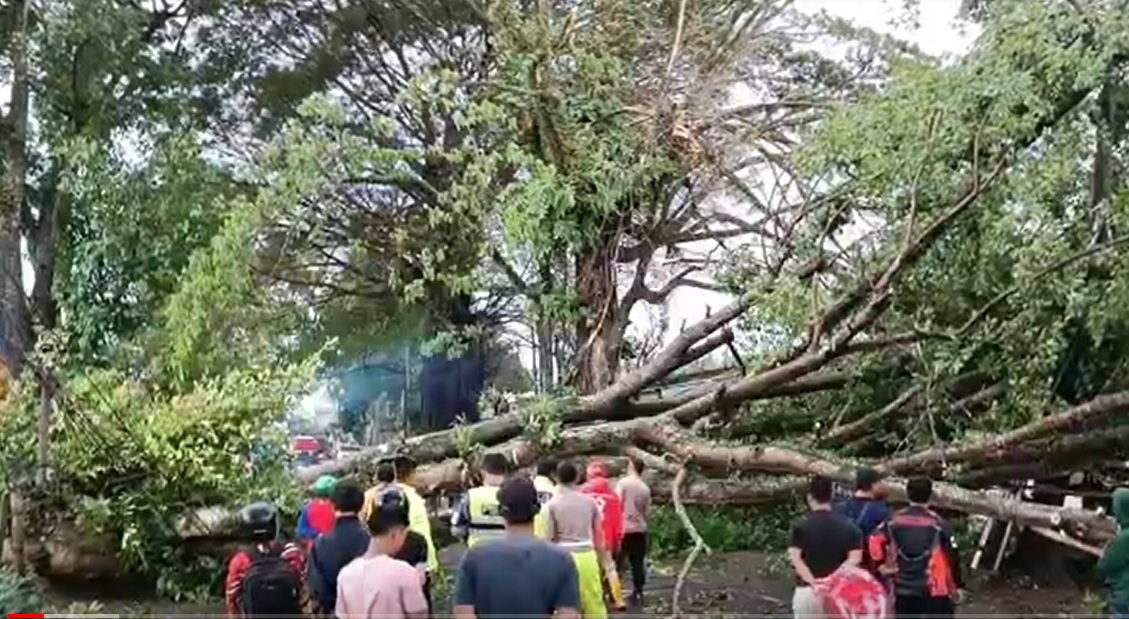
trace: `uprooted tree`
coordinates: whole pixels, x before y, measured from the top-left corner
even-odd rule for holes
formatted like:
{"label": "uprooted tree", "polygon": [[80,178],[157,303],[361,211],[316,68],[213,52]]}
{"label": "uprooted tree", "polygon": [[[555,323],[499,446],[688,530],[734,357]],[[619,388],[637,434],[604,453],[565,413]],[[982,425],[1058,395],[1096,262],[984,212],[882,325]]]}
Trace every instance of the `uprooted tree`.
{"label": "uprooted tree", "polygon": [[[447,175],[446,200],[487,194],[504,217],[538,216],[515,235],[539,258],[560,250],[570,257],[580,311],[575,340],[580,396],[521,401],[492,420],[405,439],[393,447],[419,464],[412,478],[428,492],[458,486],[477,446],[507,451],[521,466],[547,455],[636,454],[669,474],[688,466],[704,479],[726,479],[724,490],[699,489],[713,501],[772,499],[790,484],[738,488],[734,476],[849,474],[852,465],[866,461],[895,476],[923,472],[948,481],[938,488],[938,501],[953,508],[1104,537],[1112,526],[1096,513],[1012,501],[958,486],[1045,477],[1116,458],[1125,433],[1117,421],[1129,408],[1125,367],[1116,356],[1125,339],[1124,184],[1116,147],[1124,140],[1124,49],[1116,33],[1126,27],[1105,3],[994,3],[972,52],[952,67],[904,54],[892,57],[890,78],[847,104],[769,92],[747,106],[775,111],[797,107],[818,118],[814,132],[766,118],[748,130],[786,144],[802,135],[802,147],[731,142],[716,117],[702,117],[691,89],[704,74],[724,85],[717,60],[701,54],[704,41],[681,38],[684,15],[698,37],[709,16],[700,2],[683,9],[672,44],[656,52],[652,39],[628,39],[631,65],[607,59],[606,72],[590,74],[615,31],[606,24],[543,8],[526,17],[528,27],[494,42],[505,96],[465,91],[441,102],[461,118],[480,117],[487,100],[496,117],[516,119],[506,150],[475,141],[471,171]],[[616,243],[637,232],[640,219],[682,208],[694,210],[733,192],[754,218],[744,222],[745,247],[716,273],[739,300],[688,327],[643,366],[616,373],[616,362],[593,363],[592,355],[615,355],[619,297],[631,302],[648,297],[646,262],[622,282],[613,263],[620,252],[652,257],[665,241],[640,238],[625,249]],[[756,341],[735,364],[736,373],[675,396],[645,395],[643,390],[734,339],[731,322]],[[563,217],[588,232],[568,239],[539,238]],[[747,177],[775,172],[772,205],[758,195]],[[344,464],[328,464],[303,474],[312,477],[388,451],[387,444]],[[731,167],[746,165],[744,181]]]}
{"label": "uprooted tree", "polygon": [[[981,489],[1081,469],[1101,474],[1127,443],[1129,269],[1124,165],[1128,17],[1118,1],[1000,0],[979,13],[981,33],[966,56],[944,63],[906,44],[826,17],[799,14],[788,0],[372,3],[343,7],[244,2],[152,6],[84,0],[53,4],[14,27],[27,29],[35,105],[7,116],[35,115],[31,170],[17,131],[8,132],[6,178],[29,206],[18,218],[10,198],[0,220],[8,265],[16,236],[35,237],[36,295],[24,300],[9,282],[0,288],[4,342],[21,350],[12,392],[0,407],[6,485],[58,520],[87,527],[76,539],[98,538],[171,593],[184,593],[185,568],[207,573],[170,523],[181,511],[275,493],[285,502],[297,498],[272,427],[318,362],[343,363],[408,339],[437,359],[504,347],[515,332],[532,345],[537,395],[502,395],[466,408],[468,423],[371,448],[352,460],[303,472],[308,477],[397,453],[415,460],[414,482],[429,493],[460,486],[484,449],[504,450],[523,466],[547,455],[633,456],[647,461],[661,494],[684,478],[683,500],[752,504],[794,496],[799,476],[818,472],[842,478],[864,461],[897,478],[920,472],[936,477],[944,505],[1103,538],[1111,525],[1096,513],[1015,501]],[[670,300],[689,291],[731,292],[733,303],[694,303],[702,318],[663,340]],[[73,550],[75,541],[14,528],[8,545],[54,566],[51,544]],[[456,391],[449,383],[492,381],[459,371],[424,378],[425,389]],[[153,147],[133,161],[114,140],[132,131]],[[52,372],[60,384],[46,407],[37,381]],[[658,329],[640,328],[649,309]],[[17,36],[7,56],[22,58]]]}

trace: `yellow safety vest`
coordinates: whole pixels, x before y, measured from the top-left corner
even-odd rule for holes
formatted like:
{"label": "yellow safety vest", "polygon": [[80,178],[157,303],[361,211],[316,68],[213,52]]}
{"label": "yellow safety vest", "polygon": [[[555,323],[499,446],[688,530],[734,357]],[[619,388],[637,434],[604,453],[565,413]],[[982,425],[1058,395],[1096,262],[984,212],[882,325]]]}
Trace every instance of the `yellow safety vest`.
{"label": "yellow safety vest", "polygon": [[[438,570],[439,566],[437,552],[432,539],[430,521],[426,504],[423,499],[413,487],[402,483],[396,483],[397,487],[405,496],[408,502],[409,514],[409,529],[425,538],[428,550],[428,570],[433,572]],[[369,489],[365,492],[364,503],[361,514],[361,518],[366,521],[374,506],[377,495],[385,488],[382,484]]]}
{"label": "yellow safety vest", "polygon": [[468,493],[468,520],[467,524],[468,534],[467,544],[469,548],[489,539],[500,538],[504,533],[505,522],[502,516],[497,496],[499,488],[495,486],[480,486],[471,489]]}
{"label": "yellow safety vest", "polygon": [[547,503],[557,494],[557,486],[549,478],[542,476],[536,476],[534,479],[534,484],[538,494],[541,508],[534,520],[534,531],[536,536],[542,539],[547,539],[547,526],[548,516]]}

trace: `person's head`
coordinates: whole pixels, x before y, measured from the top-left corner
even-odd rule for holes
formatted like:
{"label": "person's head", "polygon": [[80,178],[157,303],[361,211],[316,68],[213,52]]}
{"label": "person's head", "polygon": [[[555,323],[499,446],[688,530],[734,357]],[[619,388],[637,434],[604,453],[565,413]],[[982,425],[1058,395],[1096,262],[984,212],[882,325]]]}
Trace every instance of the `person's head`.
{"label": "person's head", "polygon": [[499,485],[509,472],[509,462],[507,457],[500,453],[492,452],[484,455],[482,459],[482,469],[486,482],[495,485]]}
{"label": "person's head", "polygon": [[811,509],[824,509],[829,507],[832,501],[834,490],[834,485],[831,479],[823,476],[816,476],[810,481],[807,496],[808,504]]}
{"label": "person's head", "polygon": [[932,496],[932,482],[928,477],[918,476],[908,480],[906,484],[906,493],[908,501],[912,504],[919,505],[923,505],[928,504]]}
{"label": "person's head", "polygon": [[634,457],[630,457],[628,461],[628,473],[635,475],[641,475],[645,469],[645,465],[642,460]]}
{"label": "person's head", "polygon": [[574,462],[566,460],[559,462],[556,473],[558,483],[565,486],[572,486],[578,484],[580,480],[579,469]]}
{"label": "person's head", "polygon": [[555,479],[556,468],[558,464],[555,460],[545,459],[538,462],[536,466],[536,474],[539,476],[551,479]]}
{"label": "person's head", "polygon": [[373,548],[380,554],[393,555],[401,549],[408,534],[409,528],[409,502],[402,492],[396,487],[390,487],[376,495],[374,500],[373,507],[367,517],[366,522],[372,541]]}
{"label": "person's head", "polygon": [[394,464],[390,462],[385,462],[378,465],[376,472],[376,478],[379,483],[386,484],[390,484],[396,482],[396,470]]}
{"label": "person's head", "polygon": [[349,515],[356,514],[361,510],[364,503],[364,493],[356,483],[349,481],[344,481],[337,484],[333,491],[332,500],[333,505],[336,512],[341,515]]}
{"label": "person's head", "polygon": [[277,539],[279,532],[279,516],[276,506],[269,502],[258,502],[247,505],[239,511],[239,524],[240,536],[246,541],[258,543],[265,543]]}
{"label": "person's head", "polygon": [[875,469],[867,467],[863,467],[856,470],[855,481],[856,493],[869,495],[873,494],[876,486],[880,480],[880,475]]}
{"label": "person's head", "polygon": [[608,475],[608,469],[604,462],[599,460],[594,460],[589,462],[585,471],[585,477],[587,481],[590,481],[599,478],[607,479]]}
{"label": "person's head", "polygon": [[524,475],[514,475],[506,480],[499,489],[497,497],[501,513],[506,525],[507,530],[516,531],[531,530],[534,519],[541,509],[539,497],[534,483]]}
{"label": "person's head", "polygon": [[317,498],[330,498],[337,484],[337,479],[330,475],[323,475],[316,480],[311,489],[313,496]]}

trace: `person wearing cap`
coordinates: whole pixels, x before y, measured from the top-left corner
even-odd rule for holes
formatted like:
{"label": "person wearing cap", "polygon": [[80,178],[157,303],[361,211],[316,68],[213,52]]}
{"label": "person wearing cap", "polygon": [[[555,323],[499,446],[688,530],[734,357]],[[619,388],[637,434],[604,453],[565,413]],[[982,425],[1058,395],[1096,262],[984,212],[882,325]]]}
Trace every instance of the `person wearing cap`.
{"label": "person wearing cap", "polygon": [[580,597],[576,567],[566,552],[533,535],[533,522],[541,507],[536,487],[529,478],[518,475],[505,480],[495,494],[504,525],[503,535],[490,543],[475,545],[467,551],[458,569],[453,602],[453,614],[456,619],[486,619],[502,617],[578,619],[579,615]]}
{"label": "person wearing cap", "polygon": [[581,613],[587,619],[606,619],[607,612],[603,597],[603,586],[600,557],[605,553],[599,507],[591,497],[582,493],[577,485],[581,470],[572,462],[564,461],[559,464],[557,469],[558,493],[546,506],[548,513],[546,532],[547,539],[570,553],[576,565],[579,580]]}
{"label": "person wearing cap", "polygon": [[485,541],[501,537],[505,529],[505,523],[500,511],[497,494],[509,470],[509,462],[505,455],[498,453],[487,453],[482,457],[483,484],[470,489],[458,505],[452,516],[451,526],[453,535],[457,538],[465,540],[469,549]]}
{"label": "person wearing cap", "polygon": [[623,536],[623,508],[621,499],[613,490],[608,480],[608,470],[604,463],[597,460],[588,464],[585,476],[587,480],[581,491],[594,501],[599,511],[605,550],[600,556],[605,578],[611,598],[616,610],[626,610],[627,606],[614,558]]}
{"label": "person wearing cap", "polygon": [[[554,479],[557,462],[553,460],[541,460],[536,467],[536,475],[533,481],[543,508],[555,495],[557,490],[557,485]],[[547,510],[542,509],[534,520],[534,530],[537,537],[545,539]]]}
{"label": "person wearing cap", "polygon": [[335,610],[339,574],[348,563],[365,552],[369,546],[369,534],[358,515],[363,503],[363,494],[359,486],[349,480],[337,483],[333,493],[333,503],[335,511],[335,524],[333,530],[316,538],[309,554],[309,580],[316,611],[323,616],[332,616]]}
{"label": "person wearing cap", "polygon": [[423,499],[413,487],[401,481],[398,468],[391,462],[383,462],[377,468],[376,474],[377,484],[365,492],[365,503],[361,513],[362,520],[366,519],[373,506],[375,497],[381,492],[390,486],[396,487],[407,500],[410,507],[410,527],[412,531],[423,537],[426,542],[428,551],[428,572],[437,573],[439,568],[438,557],[433,541],[431,530],[431,524],[426,504]]}
{"label": "person wearing cap", "polygon": [[331,498],[337,483],[336,478],[330,475],[325,475],[318,477],[311,489],[312,499],[300,510],[297,528],[298,538],[308,552],[315,538],[332,530],[335,522],[335,511]]}
{"label": "person wearing cap", "polygon": [[428,616],[430,605],[425,591],[427,547],[420,534],[410,531],[410,504],[406,496],[396,486],[389,486],[375,497],[366,519],[366,528],[370,536],[365,552],[342,569],[337,584],[335,616],[342,619],[423,619]]}

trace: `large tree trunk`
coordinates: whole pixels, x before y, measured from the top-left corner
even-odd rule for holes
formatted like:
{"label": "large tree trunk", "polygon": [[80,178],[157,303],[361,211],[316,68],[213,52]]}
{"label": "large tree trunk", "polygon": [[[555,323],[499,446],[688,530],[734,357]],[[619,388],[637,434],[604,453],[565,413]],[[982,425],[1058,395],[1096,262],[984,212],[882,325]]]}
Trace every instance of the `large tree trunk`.
{"label": "large tree trunk", "polygon": [[576,257],[576,291],[581,313],[576,325],[577,354],[575,379],[572,385],[582,394],[592,394],[612,384],[616,377],[619,355],[614,328],[618,302],[616,290],[615,266],[613,252],[615,240],[614,234],[606,234],[587,251]]}
{"label": "large tree trunk", "polygon": [[25,0],[15,0],[9,13],[15,17],[9,44],[9,61],[11,68],[11,102],[3,123],[7,139],[5,172],[2,185],[3,194],[0,198],[0,362],[7,366],[7,371],[14,379],[19,377],[30,338],[31,330],[26,306],[21,253],[21,228],[25,196],[26,166],[26,137],[28,118],[29,77],[26,44],[26,27],[28,8]]}

